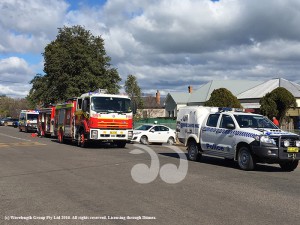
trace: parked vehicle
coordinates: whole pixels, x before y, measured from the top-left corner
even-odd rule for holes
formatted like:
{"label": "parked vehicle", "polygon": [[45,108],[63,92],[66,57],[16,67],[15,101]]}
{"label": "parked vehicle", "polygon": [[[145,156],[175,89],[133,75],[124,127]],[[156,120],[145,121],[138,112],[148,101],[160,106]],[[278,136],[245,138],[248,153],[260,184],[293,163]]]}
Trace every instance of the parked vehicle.
{"label": "parked vehicle", "polygon": [[7,118],[2,118],[0,121],[0,126],[13,126],[13,123],[16,121],[18,121],[18,119],[14,119],[14,118],[9,117]]}
{"label": "parked vehicle", "polygon": [[12,125],[14,128],[18,128],[19,124],[19,120],[17,119],[14,121],[13,121]]}
{"label": "parked vehicle", "polygon": [[189,106],[178,109],[177,123],[178,139],[188,148],[188,158],[193,161],[199,161],[203,153],[204,154],[232,159],[238,162],[239,167],[243,170],[254,170],[256,163],[278,163],[283,171],[292,171],[298,166],[298,162],[300,158],[300,139],[299,135],[281,130],[275,125],[268,118],[258,114],[246,113],[242,111],[228,108],[223,108],[196,106]]}
{"label": "parked vehicle", "polygon": [[37,121],[39,112],[35,110],[21,110],[19,120],[19,131],[31,132],[37,132]]}
{"label": "parked vehicle", "polygon": [[168,127],[163,125],[153,124],[144,124],[134,129],[133,134],[132,142],[140,143],[144,144],[155,143],[167,143],[171,145],[175,144],[176,136],[175,131]]}
{"label": "parked vehicle", "polygon": [[133,126],[132,119],[133,121],[133,116],[131,108],[131,101],[128,96],[120,95],[106,94],[103,90],[99,90],[96,92],[90,92],[69,100],[66,102],[61,104],[57,104],[55,108],[54,132],[57,136],[60,143],[69,140],[77,143],[78,146],[85,147],[88,142],[107,142],[115,144],[119,147],[124,148],[127,142],[132,139],[133,129],[132,131]]}
{"label": "parked vehicle", "polygon": [[38,132],[39,136],[43,137],[48,136],[48,137],[55,136],[54,133],[54,125],[55,109],[55,105],[49,105],[45,107],[40,109],[39,108],[39,113],[37,122]]}

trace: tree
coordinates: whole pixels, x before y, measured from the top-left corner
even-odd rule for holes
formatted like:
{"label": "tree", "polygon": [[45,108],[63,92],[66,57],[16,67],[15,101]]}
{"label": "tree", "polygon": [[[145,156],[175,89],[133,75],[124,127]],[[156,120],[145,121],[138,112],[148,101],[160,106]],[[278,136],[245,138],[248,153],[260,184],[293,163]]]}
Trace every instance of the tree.
{"label": "tree", "polygon": [[290,108],[295,108],[297,105],[295,97],[286,89],[282,87],[279,87],[275,89],[270,93],[267,93],[260,101],[260,106],[261,104],[260,110],[262,114],[267,116],[271,119],[274,116],[278,118],[281,124],[287,112]]}
{"label": "tree", "polygon": [[211,94],[211,96],[209,100],[205,102],[205,106],[224,107],[242,108],[241,104],[240,103],[236,97],[228,90],[225,88],[218,88],[220,89],[215,89]]}
{"label": "tree", "polygon": [[133,75],[128,75],[127,79],[126,79],[124,87],[125,87],[125,91],[131,99],[132,102],[133,112],[136,113],[137,109],[143,107],[143,102],[141,96],[141,89],[138,84],[136,77]]}
{"label": "tree", "polygon": [[80,26],[75,26],[71,27],[67,27],[59,28],[57,38],[46,46],[44,54],[44,69],[45,75],[37,74],[31,82],[32,86],[27,99],[37,104],[41,102],[46,103],[54,103],[65,100],[72,97],[80,95],[89,91],[93,91],[100,88],[103,89],[107,89],[109,93],[118,93],[120,87],[118,84],[121,80],[120,76],[115,68],[111,68],[110,61],[111,59],[106,54],[104,46],[104,40],[99,36],[95,37],[91,33]]}

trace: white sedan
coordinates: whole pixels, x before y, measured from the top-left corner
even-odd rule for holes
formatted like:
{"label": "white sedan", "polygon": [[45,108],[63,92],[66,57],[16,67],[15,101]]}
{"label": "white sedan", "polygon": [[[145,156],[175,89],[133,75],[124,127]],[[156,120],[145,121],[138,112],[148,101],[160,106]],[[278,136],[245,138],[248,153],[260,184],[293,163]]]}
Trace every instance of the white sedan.
{"label": "white sedan", "polygon": [[143,143],[141,144],[158,143],[167,143],[171,145],[175,144],[176,136],[175,131],[168,127],[163,125],[151,124],[145,124],[138,127],[133,131],[133,135],[132,142]]}

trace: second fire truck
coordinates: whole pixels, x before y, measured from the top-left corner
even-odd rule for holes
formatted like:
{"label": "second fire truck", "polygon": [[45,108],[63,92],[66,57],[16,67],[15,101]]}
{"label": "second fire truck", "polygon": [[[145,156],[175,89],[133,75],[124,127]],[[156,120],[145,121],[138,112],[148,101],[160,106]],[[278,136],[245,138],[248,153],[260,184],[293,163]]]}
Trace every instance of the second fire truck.
{"label": "second fire truck", "polygon": [[100,91],[86,93],[80,96],[69,100],[64,103],[56,105],[55,122],[55,134],[58,138],[58,141],[62,143],[68,140],[71,141],[76,142],[78,146],[85,147],[88,142],[109,142],[115,144],[119,147],[124,148],[127,142],[131,140],[133,132],[133,114],[131,108],[131,101],[129,97],[121,95],[106,94],[103,90],[98,90]]}

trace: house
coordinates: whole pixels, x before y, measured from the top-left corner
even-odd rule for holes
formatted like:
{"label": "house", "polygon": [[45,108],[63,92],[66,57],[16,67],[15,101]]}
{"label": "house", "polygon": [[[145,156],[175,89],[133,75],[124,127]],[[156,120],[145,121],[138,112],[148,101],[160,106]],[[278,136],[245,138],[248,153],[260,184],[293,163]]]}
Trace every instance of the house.
{"label": "house", "polygon": [[189,85],[189,91],[186,93],[169,93],[165,101],[165,110],[167,116],[177,116],[177,110],[181,107],[188,105],[203,105],[210,97],[212,92],[216,89],[225,88],[238,98],[243,108],[259,113],[260,103],[260,99],[270,92],[279,87],[283,87],[290,91],[296,99],[297,103],[297,109],[290,109],[287,114],[293,121],[288,123],[290,124],[286,126],[286,129],[293,129],[292,126],[300,130],[300,85],[282,78],[277,78],[266,81],[259,81],[237,80],[214,80],[207,83],[203,85],[196,91],[192,92]]}
{"label": "house", "polygon": [[157,90],[155,97],[151,96],[146,96],[142,97],[143,103],[143,109],[138,109],[137,112],[140,118],[150,118],[165,117],[165,111],[163,103],[164,102],[164,98],[161,97],[159,90]]}
{"label": "house", "polygon": [[165,107],[165,113],[166,117],[177,117],[177,113],[178,109],[182,107],[187,106],[187,104],[192,92],[192,88],[190,85],[188,88],[188,92],[186,93],[182,92],[168,93],[166,97],[164,105]]}

